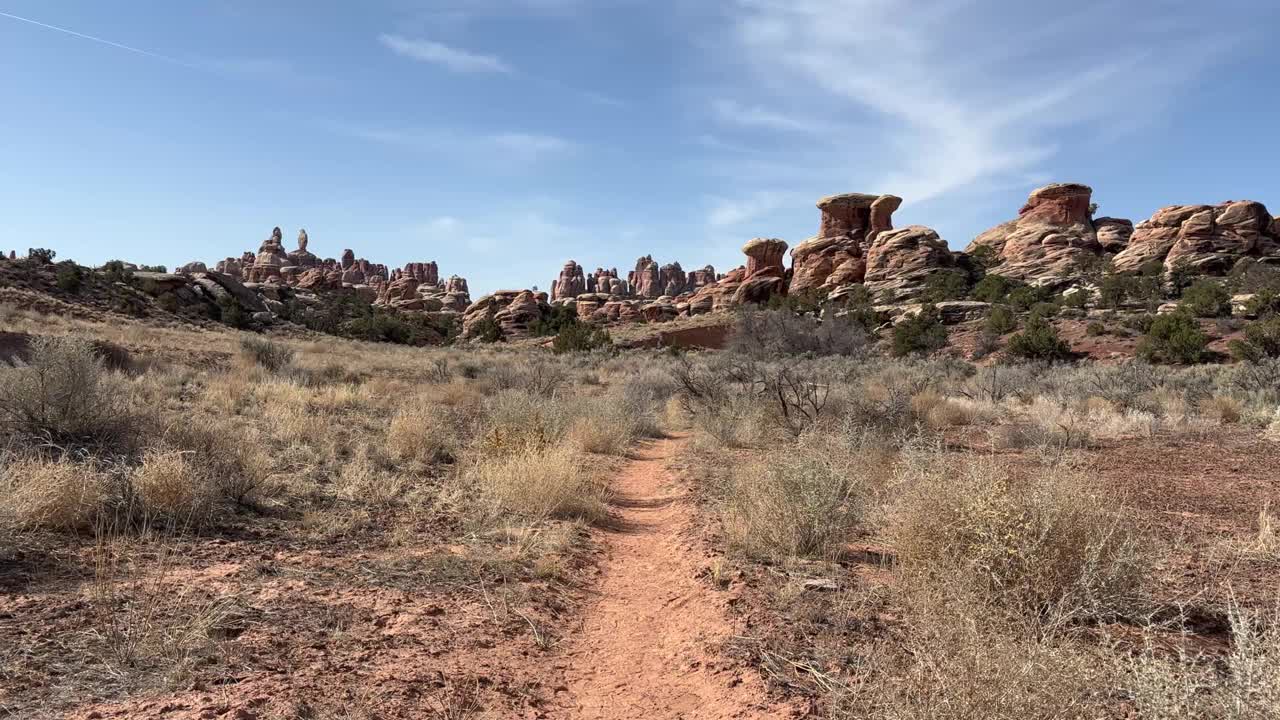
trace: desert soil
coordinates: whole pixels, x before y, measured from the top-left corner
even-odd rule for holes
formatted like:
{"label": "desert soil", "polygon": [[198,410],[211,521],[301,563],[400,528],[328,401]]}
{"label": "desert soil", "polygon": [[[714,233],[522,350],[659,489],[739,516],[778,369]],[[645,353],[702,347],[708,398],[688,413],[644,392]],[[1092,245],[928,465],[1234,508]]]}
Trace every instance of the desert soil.
{"label": "desert soil", "polygon": [[591,720],[777,718],[790,717],[793,713],[768,703],[762,682],[756,672],[731,663],[720,649],[736,633],[728,614],[728,595],[715,589],[703,578],[709,562],[695,531],[695,507],[689,487],[667,468],[687,439],[677,437],[653,441],[640,448],[612,486],[614,515],[611,525],[598,531],[605,555],[597,597],[585,610],[582,627],[566,648],[563,665],[569,697],[557,717]]}

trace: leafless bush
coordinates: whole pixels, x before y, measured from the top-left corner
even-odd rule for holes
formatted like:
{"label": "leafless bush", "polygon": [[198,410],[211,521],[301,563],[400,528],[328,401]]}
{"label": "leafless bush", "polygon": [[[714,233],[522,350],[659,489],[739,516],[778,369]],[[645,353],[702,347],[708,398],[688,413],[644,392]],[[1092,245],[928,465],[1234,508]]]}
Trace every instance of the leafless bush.
{"label": "leafless bush", "polygon": [[0,366],[0,420],[19,431],[59,445],[114,444],[132,439],[136,420],[129,410],[127,388],[119,377],[107,371],[89,340],[72,336],[41,336],[31,340],[29,361],[13,367]]}
{"label": "leafless bush", "polygon": [[512,358],[498,363],[491,371],[496,386],[501,390],[519,389],[532,395],[547,397],[554,396],[569,380],[569,374],[562,363],[542,359]]}
{"label": "leafless bush", "polygon": [[1206,718],[1229,720],[1271,720],[1280,714],[1280,617],[1268,617],[1233,606],[1230,613],[1232,648],[1224,667],[1184,650],[1174,655],[1157,650],[1153,642],[1148,642],[1141,653],[1129,656],[1125,662],[1123,681],[1140,720],[1164,720],[1168,718]]}
{"label": "leafless bush", "polygon": [[960,462],[931,459],[909,465],[894,516],[893,537],[905,574],[926,586],[941,585],[1052,631],[1076,622],[1121,616],[1134,609],[1146,564],[1141,541],[1115,498],[1109,497],[1081,477],[1063,472],[1040,472],[1029,478],[1018,478],[991,459]]}
{"label": "leafless bush", "polygon": [[798,315],[789,310],[742,309],[736,316],[727,347],[730,351],[758,359],[765,359],[801,355],[836,355],[857,356],[865,354],[869,347],[869,340],[862,325],[847,317],[838,317],[831,313],[822,319],[807,315]]}
{"label": "leafless bush", "polygon": [[801,556],[831,556],[865,518],[870,500],[880,492],[892,460],[888,450],[878,446],[865,434],[815,433],[804,434],[795,445],[771,456],[761,465],[746,468],[736,477],[726,496],[725,527],[731,543],[750,555],[766,558]]}

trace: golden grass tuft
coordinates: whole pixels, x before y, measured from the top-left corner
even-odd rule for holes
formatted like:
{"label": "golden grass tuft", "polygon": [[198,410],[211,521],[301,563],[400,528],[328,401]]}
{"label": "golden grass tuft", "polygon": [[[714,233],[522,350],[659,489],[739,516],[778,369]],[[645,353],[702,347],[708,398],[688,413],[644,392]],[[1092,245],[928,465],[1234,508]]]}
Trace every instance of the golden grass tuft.
{"label": "golden grass tuft", "polygon": [[10,517],[10,521],[20,530],[44,529],[75,532],[91,531],[101,516],[111,497],[111,478],[92,463],[78,463],[65,459],[50,459],[34,456],[23,458],[9,458],[0,472],[0,506]]}
{"label": "golden grass tuft", "polygon": [[472,488],[488,501],[491,516],[499,517],[509,514],[532,520],[552,518],[597,521],[606,517],[605,490],[585,470],[581,455],[569,447],[561,445],[549,447],[526,446],[513,452],[479,458],[464,470],[463,480],[466,487]]}

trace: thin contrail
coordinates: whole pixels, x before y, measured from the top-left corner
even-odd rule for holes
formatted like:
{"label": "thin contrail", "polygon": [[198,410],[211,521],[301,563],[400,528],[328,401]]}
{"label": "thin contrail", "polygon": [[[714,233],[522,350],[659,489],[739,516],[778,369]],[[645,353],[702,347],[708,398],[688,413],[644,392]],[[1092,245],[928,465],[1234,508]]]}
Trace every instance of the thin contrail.
{"label": "thin contrail", "polygon": [[69,29],[48,24],[31,19],[3,12],[0,12],[0,16],[8,18],[44,28],[113,47],[141,55],[157,59],[192,69],[200,69],[195,66],[169,56],[133,47],[101,38],[74,31]]}

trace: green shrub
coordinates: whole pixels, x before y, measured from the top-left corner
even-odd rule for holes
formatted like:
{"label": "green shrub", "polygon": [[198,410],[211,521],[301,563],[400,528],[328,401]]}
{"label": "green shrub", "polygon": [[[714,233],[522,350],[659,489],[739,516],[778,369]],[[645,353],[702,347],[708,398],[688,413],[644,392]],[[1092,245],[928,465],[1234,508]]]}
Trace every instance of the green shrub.
{"label": "green shrub", "polygon": [[1103,323],[1096,321],[1091,321],[1086,328],[1086,335],[1092,337],[1101,336],[1107,334],[1107,328]]}
{"label": "green shrub", "polygon": [[1015,330],[1017,326],[1017,320],[1011,309],[1007,305],[997,304],[991,307],[984,327],[987,332],[997,336],[1001,336]]}
{"label": "green shrub", "polygon": [[951,269],[939,269],[929,274],[925,282],[925,286],[921,296],[922,301],[934,303],[949,300],[962,299],[968,294],[969,286],[967,274],[963,271]]}
{"label": "green shrub", "polygon": [[231,327],[239,329],[246,329],[251,323],[251,315],[233,296],[225,296],[218,301],[219,318],[222,323]]}
{"label": "green shrub", "polygon": [[1221,283],[1210,280],[1200,280],[1193,284],[1183,292],[1179,307],[1193,316],[1203,318],[1227,317],[1231,315],[1231,296],[1229,292]]}
{"label": "green shrub", "polygon": [[1280,316],[1270,315],[1262,319],[1248,324],[1244,327],[1245,340],[1233,340],[1229,347],[1234,358],[1256,362],[1264,358],[1273,358],[1280,357]]}
{"label": "green shrub", "polygon": [[1244,308],[1246,315],[1257,317],[1273,313],[1280,312],[1280,292],[1269,288],[1262,288],[1253,293],[1253,297],[1246,302]]}
{"label": "green shrub", "polygon": [[27,256],[28,260],[38,264],[52,264],[57,254],[56,251],[45,248],[29,248]]}
{"label": "green shrub", "polygon": [[1010,292],[1025,285],[1021,282],[998,274],[987,274],[974,287],[971,294],[975,300],[991,303],[1002,303],[1006,301]]}
{"label": "green shrub", "polygon": [[612,346],[612,339],[607,331],[589,324],[580,322],[575,319],[572,323],[562,327],[555,337],[552,346],[553,353],[560,354],[571,352],[586,352]]}
{"label": "green shrub", "polygon": [[168,271],[167,267],[163,265],[138,265],[138,270],[143,272],[162,273],[167,273]]}
{"label": "green shrub", "polygon": [[1093,297],[1093,291],[1088,288],[1079,287],[1072,292],[1062,294],[1058,300],[1058,304],[1064,307],[1080,309],[1086,308]]}
{"label": "green shrub", "polygon": [[550,314],[542,317],[530,324],[529,331],[534,337],[549,337],[557,335],[565,328],[578,322],[576,307],[565,305],[556,306],[552,305]]}
{"label": "green shrub", "polygon": [[83,273],[79,267],[73,263],[67,262],[59,265],[56,272],[56,283],[58,288],[64,292],[73,293],[78,293],[83,285]]}
{"label": "green shrub", "polygon": [[384,342],[414,346],[434,345],[443,343],[451,334],[452,330],[436,326],[428,315],[400,314],[379,310],[375,310],[364,316],[343,322],[339,325],[338,334],[355,339],[371,342]]}
{"label": "green shrub", "polygon": [[1007,297],[1008,304],[1017,312],[1027,312],[1039,303],[1047,302],[1052,295],[1047,288],[1026,285],[1022,285],[1011,290]]}
{"label": "green shrub", "polygon": [[1038,302],[1030,310],[1030,316],[1033,318],[1038,317],[1047,319],[1057,317],[1062,309],[1060,306],[1051,302]]}
{"label": "green shrub", "polygon": [[1070,347],[1060,337],[1056,329],[1042,315],[1034,314],[1029,318],[1025,330],[1011,337],[1008,343],[1007,351],[1011,356],[1032,360],[1065,360],[1071,357]]}
{"label": "green shrub", "polygon": [[1146,333],[1138,345],[1137,352],[1139,357],[1152,363],[1181,364],[1192,364],[1200,362],[1204,359],[1209,339],[1199,327],[1195,319],[1183,311],[1155,317]]}
{"label": "green shrub", "polygon": [[133,270],[120,260],[111,260],[104,264],[100,270],[106,281],[112,283],[122,282],[127,283],[132,279],[133,274]]}
{"label": "green shrub", "polygon": [[893,329],[892,351],[895,356],[903,356],[915,354],[926,355],[942,348],[947,344],[948,332],[942,322],[940,314],[932,304],[925,304],[918,313],[900,321]]}
{"label": "green shrub", "polygon": [[501,327],[493,317],[487,317],[476,322],[473,326],[475,338],[484,343],[490,343],[503,342],[505,337]]}
{"label": "green shrub", "polygon": [[1099,294],[1098,301],[1099,305],[1105,308],[1116,309],[1121,308],[1135,291],[1135,284],[1132,277],[1113,273],[1105,273],[1099,283]]}

